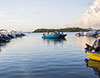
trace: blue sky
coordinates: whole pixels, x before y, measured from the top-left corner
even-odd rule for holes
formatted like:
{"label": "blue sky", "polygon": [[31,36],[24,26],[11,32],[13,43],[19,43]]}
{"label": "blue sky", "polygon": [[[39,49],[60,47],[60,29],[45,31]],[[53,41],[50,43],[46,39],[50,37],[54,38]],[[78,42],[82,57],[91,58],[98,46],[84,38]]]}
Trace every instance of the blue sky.
{"label": "blue sky", "polygon": [[11,29],[27,31],[32,30],[39,28],[60,28],[65,26],[66,27],[68,26],[66,25],[73,22],[82,15],[85,11],[89,9],[89,3],[93,3],[94,0],[0,0],[0,28]]}

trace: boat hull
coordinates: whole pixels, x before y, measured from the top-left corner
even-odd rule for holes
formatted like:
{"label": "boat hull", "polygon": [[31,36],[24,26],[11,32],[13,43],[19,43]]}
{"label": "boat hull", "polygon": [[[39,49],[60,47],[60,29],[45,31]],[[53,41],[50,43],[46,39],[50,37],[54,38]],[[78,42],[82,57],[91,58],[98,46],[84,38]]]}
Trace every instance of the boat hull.
{"label": "boat hull", "polygon": [[100,53],[96,52],[88,51],[88,57],[93,60],[100,61]]}
{"label": "boat hull", "polygon": [[55,35],[48,35],[42,36],[42,38],[53,39],[64,39],[67,34],[57,34]]}

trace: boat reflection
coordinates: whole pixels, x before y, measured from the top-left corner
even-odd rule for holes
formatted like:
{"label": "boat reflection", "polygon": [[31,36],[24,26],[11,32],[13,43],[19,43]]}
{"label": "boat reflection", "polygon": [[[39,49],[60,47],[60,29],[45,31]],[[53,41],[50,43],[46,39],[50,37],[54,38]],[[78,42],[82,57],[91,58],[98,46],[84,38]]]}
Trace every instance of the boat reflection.
{"label": "boat reflection", "polygon": [[5,43],[0,43],[0,51],[2,51],[2,48],[6,46],[9,42]]}
{"label": "boat reflection", "polygon": [[90,59],[89,60],[85,59],[86,65],[88,67],[92,68],[96,75],[98,75],[100,78],[100,62],[99,61],[95,61]]}
{"label": "boat reflection", "polygon": [[55,44],[64,43],[62,42],[66,41],[65,37],[64,39],[44,39],[42,40],[48,44],[52,44],[57,45]]}

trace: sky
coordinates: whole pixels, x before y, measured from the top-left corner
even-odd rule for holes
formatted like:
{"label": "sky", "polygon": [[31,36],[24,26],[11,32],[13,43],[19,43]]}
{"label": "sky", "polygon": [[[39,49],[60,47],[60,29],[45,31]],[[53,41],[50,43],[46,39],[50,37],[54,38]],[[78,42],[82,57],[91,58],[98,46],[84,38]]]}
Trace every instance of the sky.
{"label": "sky", "polygon": [[93,28],[100,29],[100,0],[94,0],[94,2],[89,4],[89,8],[90,7],[87,11],[86,9],[86,12],[82,14],[82,16],[78,19],[76,20],[76,24],[80,26],[84,26],[83,27],[87,26],[91,28]]}
{"label": "sky", "polygon": [[[38,28],[56,28],[73,27],[78,27],[76,26],[83,27],[88,26],[84,20],[86,20],[87,17],[86,14],[89,15],[86,13],[90,13],[90,15],[93,16],[92,14],[92,10],[94,13],[94,9],[99,12],[99,14],[96,15],[100,17],[100,8],[99,4],[100,0],[0,0],[0,29],[5,29],[12,30],[12,29],[21,31],[31,31]],[[91,26],[94,25],[98,26],[100,25],[96,20],[96,24],[91,24]],[[95,17],[91,17],[94,18],[96,18]],[[93,15],[95,16],[95,14]],[[95,7],[96,6],[98,7]]]}

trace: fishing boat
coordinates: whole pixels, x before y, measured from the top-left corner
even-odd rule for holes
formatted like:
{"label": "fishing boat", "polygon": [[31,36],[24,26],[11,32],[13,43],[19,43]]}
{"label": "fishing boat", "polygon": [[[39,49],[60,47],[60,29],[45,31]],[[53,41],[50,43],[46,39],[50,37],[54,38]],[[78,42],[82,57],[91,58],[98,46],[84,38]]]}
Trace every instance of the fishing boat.
{"label": "fishing boat", "polygon": [[88,47],[85,48],[85,52],[89,54],[88,55],[89,59],[96,60],[96,61],[100,61],[100,52],[98,51],[97,53],[96,50],[94,50],[92,46],[88,44],[85,45]]}
{"label": "fishing boat", "polygon": [[42,38],[53,39],[64,39],[67,34],[60,33],[56,32],[52,33],[54,34],[48,34],[50,33],[44,34],[43,34]]}
{"label": "fishing boat", "polygon": [[93,60],[100,61],[100,53],[91,51],[88,51],[88,57]]}
{"label": "fishing boat", "polygon": [[42,36],[42,38],[53,39],[61,39],[65,38],[66,34],[57,34],[53,35],[46,35]]}

